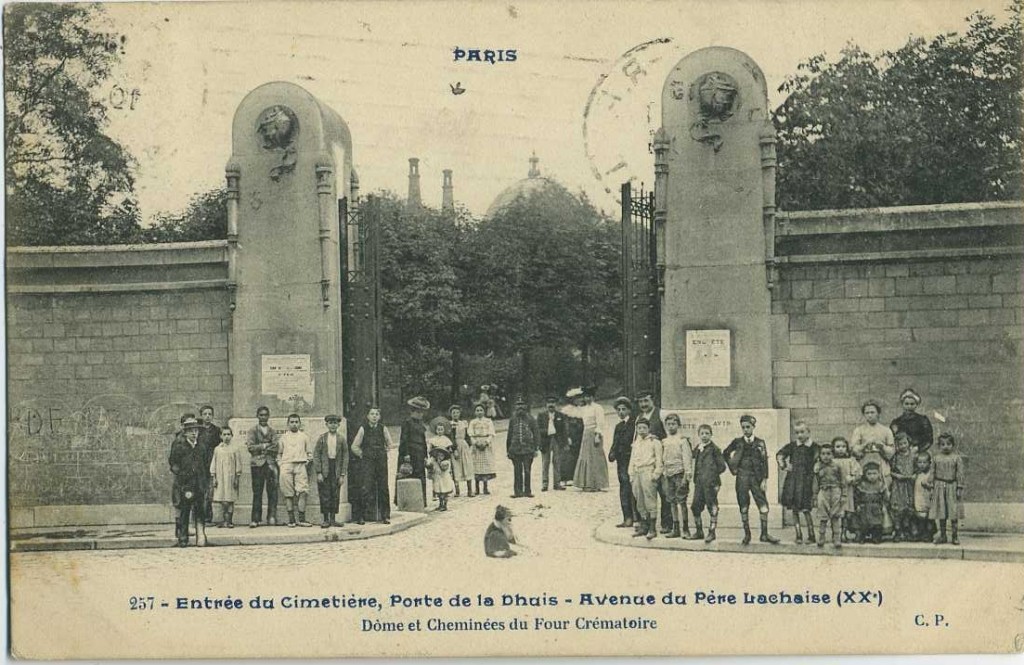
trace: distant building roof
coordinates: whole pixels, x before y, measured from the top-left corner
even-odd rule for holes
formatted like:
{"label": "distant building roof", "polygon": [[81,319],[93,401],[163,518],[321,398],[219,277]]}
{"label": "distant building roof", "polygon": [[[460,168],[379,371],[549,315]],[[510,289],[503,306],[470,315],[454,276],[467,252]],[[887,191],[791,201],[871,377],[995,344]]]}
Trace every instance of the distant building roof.
{"label": "distant building roof", "polygon": [[493,201],[487,210],[486,217],[493,217],[498,211],[514,202],[519,196],[528,197],[538,192],[548,191],[569,197],[573,195],[562,185],[555,180],[541,175],[538,165],[539,160],[534,152],[529,161],[530,167],[527,177],[514,183],[501,192]]}

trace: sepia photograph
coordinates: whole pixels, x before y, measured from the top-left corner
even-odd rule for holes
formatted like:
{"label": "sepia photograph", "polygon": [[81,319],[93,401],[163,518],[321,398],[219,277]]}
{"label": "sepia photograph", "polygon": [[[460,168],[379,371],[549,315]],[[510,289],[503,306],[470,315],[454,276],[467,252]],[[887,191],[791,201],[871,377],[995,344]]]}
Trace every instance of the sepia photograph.
{"label": "sepia photograph", "polygon": [[28,660],[245,658],[1004,654],[1024,652],[1024,0],[570,2],[437,0],[265,1],[17,3],[3,5],[5,393],[9,657]]}

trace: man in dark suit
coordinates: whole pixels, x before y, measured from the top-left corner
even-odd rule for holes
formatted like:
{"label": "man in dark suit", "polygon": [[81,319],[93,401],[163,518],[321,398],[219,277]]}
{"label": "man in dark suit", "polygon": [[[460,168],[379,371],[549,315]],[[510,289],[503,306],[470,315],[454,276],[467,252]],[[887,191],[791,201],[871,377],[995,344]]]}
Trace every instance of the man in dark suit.
{"label": "man in dark suit", "polygon": [[564,490],[560,465],[568,446],[567,425],[567,417],[557,410],[557,398],[550,394],[546,399],[546,409],[538,415],[537,422],[542,460],[542,491],[547,491],[549,486],[549,470],[551,470],[553,482],[552,489],[557,490]]}
{"label": "man in dark suit", "polygon": [[623,521],[616,527],[627,528],[638,522],[639,517],[636,512],[636,506],[628,471],[631,455],[633,440],[635,436],[635,421],[632,415],[632,403],[626,396],[616,399],[614,405],[619,418],[614,430],[612,444],[608,454],[609,461],[616,463],[617,476],[619,484],[619,495]]}
{"label": "man in dark suit", "polygon": [[761,527],[760,542],[776,544],[780,541],[768,533],[768,519],[769,507],[765,493],[768,474],[768,461],[766,444],[764,440],[754,436],[755,418],[750,415],[744,415],[739,418],[743,436],[733,440],[723,452],[723,456],[736,480],[735,488],[744,532],[743,545],[750,544],[751,534],[749,523],[749,506],[752,497],[759,510]]}
{"label": "man in dark suit", "polygon": [[[638,418],[642,417],[647,419],[650,424],[650,435],[656,436],[660,440],[664,440],[667,435],[662,420],[660,409],[655,405],[652,390],[640,390],[637,395],[639,411]],[[661,534],[672,532],[674,521],[672,514],[672,505],[665,494],[663,485],[659,481],[657,490],[660,500],[660,510]]]}

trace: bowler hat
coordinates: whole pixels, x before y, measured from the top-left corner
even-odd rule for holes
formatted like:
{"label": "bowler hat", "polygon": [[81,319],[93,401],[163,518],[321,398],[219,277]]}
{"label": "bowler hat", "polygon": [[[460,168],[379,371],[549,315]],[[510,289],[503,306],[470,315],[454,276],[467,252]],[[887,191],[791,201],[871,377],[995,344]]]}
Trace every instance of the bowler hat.
{"label": "bowler hat", "polygon": [[421,396],[416,396],[407,401],[408,406],[419,410],[426,411],[430,409],[430,402],[425,398]]}

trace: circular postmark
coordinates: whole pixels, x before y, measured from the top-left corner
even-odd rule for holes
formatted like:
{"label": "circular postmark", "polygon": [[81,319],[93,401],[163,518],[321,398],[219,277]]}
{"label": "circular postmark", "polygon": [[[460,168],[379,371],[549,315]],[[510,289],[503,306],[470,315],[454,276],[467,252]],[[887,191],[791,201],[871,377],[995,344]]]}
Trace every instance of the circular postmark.
{"label": "circular postmark", "polygon": [[620,187],[622,183],[638,181],[653,184],[654,161],[651,141],[661,122],[659,113],[662,87],[669,70],[683,54],[682,48],[667,37],[646,41],[631,48],[618,57],[607,71],[601,74],[588,96],[583,113],[583,142],[591,172],[600,188],[600,199],[607,204],[621,204]]}

